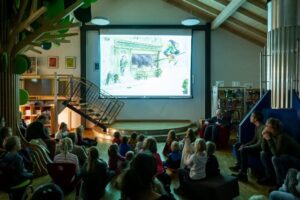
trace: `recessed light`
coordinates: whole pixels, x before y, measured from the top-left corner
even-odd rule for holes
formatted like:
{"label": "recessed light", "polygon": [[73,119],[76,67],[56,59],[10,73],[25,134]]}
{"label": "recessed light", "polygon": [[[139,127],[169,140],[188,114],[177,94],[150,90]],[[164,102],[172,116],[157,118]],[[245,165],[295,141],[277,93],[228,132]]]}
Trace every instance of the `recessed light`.
{"label": "recessed light", "polygon": [[96,25],[107,25],[111,22],[106,18],[104,17],[96,17],[92,19],[91,22],[92,23]]}
{"label": "recessed light", "polygon": [[192,26],[196,25],[200,23],[200,20],[199,20],[195,18],[189,18],[184,20],[183,21],[182,19],[181,24],[187,26]]}

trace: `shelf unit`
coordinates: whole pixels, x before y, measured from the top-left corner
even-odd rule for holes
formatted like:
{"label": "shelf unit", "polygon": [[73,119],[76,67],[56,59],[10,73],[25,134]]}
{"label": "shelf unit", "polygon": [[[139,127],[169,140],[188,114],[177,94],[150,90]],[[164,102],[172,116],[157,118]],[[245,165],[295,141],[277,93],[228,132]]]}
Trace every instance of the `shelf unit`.
{"label": "shelf unit", "polygon": [[214,115],[217,109],[221,109],[226,112],[230,112],[231,114],[232,123],[239,123],[244,116],[255,104],[259,99],[260,97],[260,89],[256,89],[240,87],[221,87],[213,86],[212,93],[212,115]]}
{"label": "shelf unit", "polygon": [[24,105],[20,106],[20,111],[22,115],[22,120],[23,118],[25,122],[28,126],[31,122],[35,121],[38,116],[42,114],[47,114],[49,117],[49,124],[44,125],[49,128],[50,132],[50,136],[51,135],[55,133],[55,122],[53,119],[55,115],[55,108],[54,104],[43,104],[39,102],[31,102],[31,103]]}

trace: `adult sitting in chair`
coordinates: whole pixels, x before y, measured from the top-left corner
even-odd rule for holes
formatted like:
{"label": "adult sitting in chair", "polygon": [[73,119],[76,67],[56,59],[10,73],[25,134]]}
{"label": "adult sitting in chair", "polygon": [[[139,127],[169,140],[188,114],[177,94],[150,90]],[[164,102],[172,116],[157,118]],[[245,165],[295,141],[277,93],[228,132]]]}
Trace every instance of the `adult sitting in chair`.
{"label": "adult sitting in chair", "polygon": [[219,108],[216,112],[216,116],[215,116],[205,121],[206,129],[205,127],[204,137],[205,141],[211,141],[217,144],[217,140],[220,133],[220,128],[223,127],[228,127],[230,122],[224,117],[224,112],[220,109]]}
{"label": "adult sitting in chair", "polygon": [[237,153],[237,162],[235,166],[231,167],[230,166],[230,170],[235,171],[239,171],[239,173],[233,175],[238,177],[240,181],[245,181],[245,183],[248,179],[247,175],[248,163],[248,156],[251,155],[255,155],[259,156],[261,150],[262,136],[262,132],[264,128],[264,125],[262,121],[263,117],[262,113],[258,111],[254,111],[251,115],[250,120],[250,122],[254,124],[255,126],[255,132],[254,136],[251,141],[245,144],[240,144],[242,143],[238,142],[234,145],[235,152]]}
{"label": "adult sitting in chair", "polygon": [[27,187],[31,182],[32,177],[33,177],[32,173],[27,172],[24,166],[23,158],[17,153],[21,149],[21,145],[19,137],[15,136],[10,136],[5,139],[4,144],[6,151],[5,153],[1,154],[0,163],[0,174],[1,184],[0,182],[1,189],[3,189],[10,193],[10,199],[17,200],[21,199]]}
{"label": "adult sitting in chair", "polygon": [[36,121],[32,122],[28,127],[26,131],[26,140],[29,142],[34,139],[41,139],[46,144],[48,149],[49,149],[51,156],[51,158],[53,158],[55,154],[55,148],[56,148],[55,144],[55,140],[51,139],[49,135],[49,132],[47,127],[45,127],[45,124],[47,124],[49,120],[49,118],[48,116],[43,114],[38,117]]}
{"label": "adult sitting in chair", "polygon": [[263,165],[265,169],[265,173],[266,177],[258,181],[258,183],[263,184],[267,184],[272,183],[272,176],[271,172],[274,171],[276,176],[276,182],[277,186],[283,185],[282,184],[289,168],[295,168],[300,170],[300,144],[282,131],[282,124],[280,120],[273,118],[269,118],[266,123],[264,129],[262,133],[263,140],[262,145],[261,160]]}

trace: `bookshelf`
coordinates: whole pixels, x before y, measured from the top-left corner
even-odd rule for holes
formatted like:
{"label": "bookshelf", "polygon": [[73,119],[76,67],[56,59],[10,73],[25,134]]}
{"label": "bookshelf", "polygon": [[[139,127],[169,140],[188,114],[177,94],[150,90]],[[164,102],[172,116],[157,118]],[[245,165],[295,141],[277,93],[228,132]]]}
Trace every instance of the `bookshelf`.
{"label": "bookshelf", "polygon": [[212,93],[212,115],[214,115],[217,109],[221,109],[226,112],[230,112],[231,114],[232,123],[239,123],[247,112],[251,111],[250,110],[260,98],[260,89],[253,88],[237,87],[221,87],[213,86]]}
{"label": "bookshelf", "polygon": [[31,102],[28,104],[20,106],[20,110],[22,119],[24,119],[25,122],[27,126],[28,125],[32,122],[35,121],[38,116],[42,114],[47,114],[49,117],[49,124],[44,125],[49,128],[50,132],[50,136],[51,135],[55,133],[55,123],[54,119],[55,113],[55,108],[54,104],[46,104],[36,101],[38,102]]}

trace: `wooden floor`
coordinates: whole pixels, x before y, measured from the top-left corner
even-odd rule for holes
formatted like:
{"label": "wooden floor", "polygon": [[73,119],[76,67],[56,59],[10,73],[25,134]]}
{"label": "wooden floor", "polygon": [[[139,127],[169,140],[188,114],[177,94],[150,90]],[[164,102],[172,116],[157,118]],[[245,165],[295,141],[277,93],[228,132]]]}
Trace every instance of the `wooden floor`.
{"label": "wooden floor", "polygon": [[[268,187],[261,186],[256,184],[256,180],[255,177],[250,176],[248,182],[246,183],[239,182],[240,192],[240,196],[234,199],[237,200],[247,200],[250,196],[255,195],[267,195]],[[231,152],[228,148],[228,150],[223,150],[215,152],[221,168],[221,173],[231,175],[231,171],[227,168],[235,163],[235,159],[231,156]],[[106,187],[106,193],[102,200],[119,200],[120,196],[120,192],[110,184]],[[106,162],[108,157],[107,152],[108,146],[110,145],[110,141],[104,140],[99,140],[98,147],[100,151],[100,155]],[[45,176],[33,180],[33,186],[36,187],[40,185],[51,181],[49,176]],[[172,189],[178,187],[178,180],[175,176],[172,180],[172,186],[171,184]],[[66,200],[75,200],[75,193],[73,192],[65,197]],[[8,198],[6,194],[0,192],[0,200],[7,200]],[[158,148],[159,152],[161,152],[163,148],[164,143],[159,143]],[[179,200],[186,200],[186,199],[175,195],[175,198]],[[88,136],[93,137],[91,134]]]}

